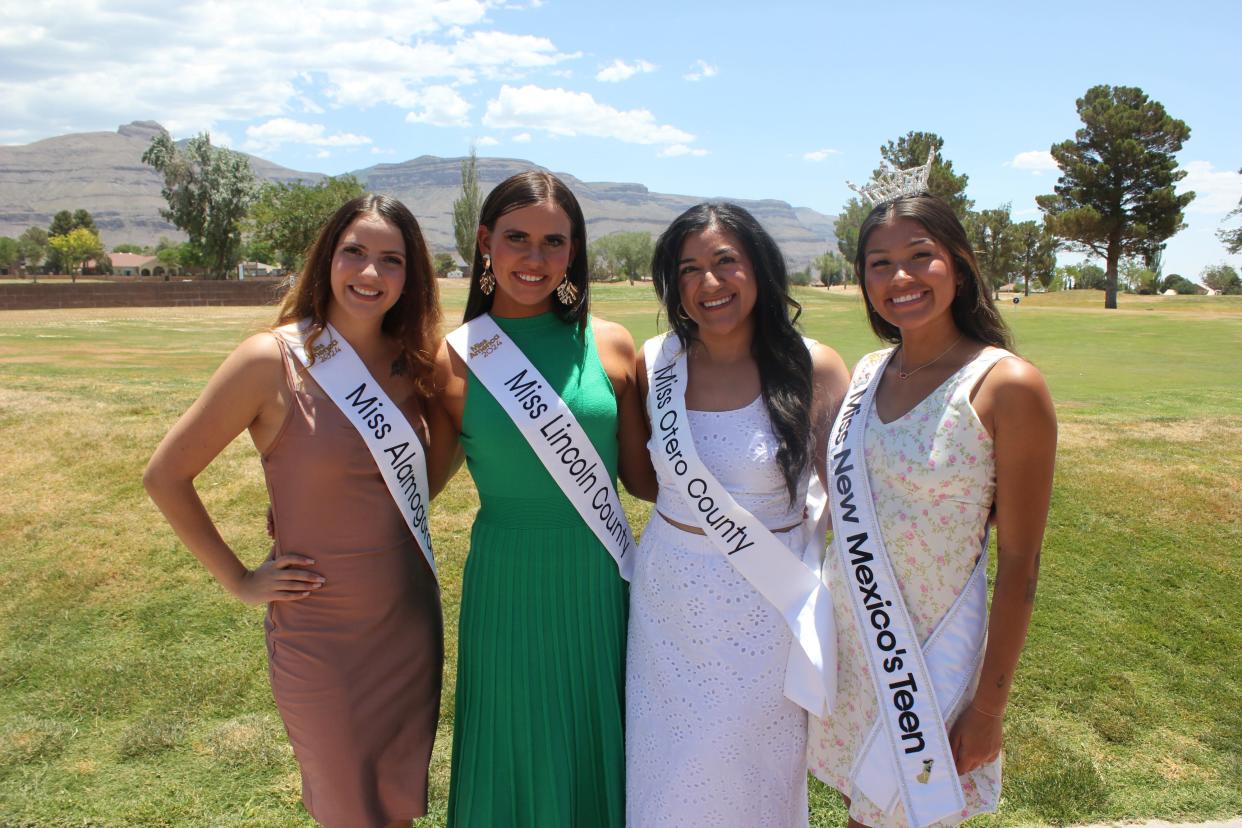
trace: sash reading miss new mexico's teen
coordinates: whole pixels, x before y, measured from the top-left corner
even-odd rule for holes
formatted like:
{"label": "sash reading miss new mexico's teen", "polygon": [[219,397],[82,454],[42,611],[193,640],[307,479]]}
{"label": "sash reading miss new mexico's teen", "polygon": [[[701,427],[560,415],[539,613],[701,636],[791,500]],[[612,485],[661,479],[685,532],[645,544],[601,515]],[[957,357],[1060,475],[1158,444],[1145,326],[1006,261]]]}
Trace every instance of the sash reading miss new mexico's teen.
{"label": "sash reading miss new mexico's teen", "polygon": [[422,444],[412,426],[372,376],[347,341],[330,325],[326,325],[313,349],[315,358],[312,364],[307,353],[306,339],[311,327],[310,319],[275,328],[296,359],[304,365],[317,383],[362,437],[380,472],[390,494],[414,536],[434,576],[436,570],[427,513],[430,499],[425,453]]}

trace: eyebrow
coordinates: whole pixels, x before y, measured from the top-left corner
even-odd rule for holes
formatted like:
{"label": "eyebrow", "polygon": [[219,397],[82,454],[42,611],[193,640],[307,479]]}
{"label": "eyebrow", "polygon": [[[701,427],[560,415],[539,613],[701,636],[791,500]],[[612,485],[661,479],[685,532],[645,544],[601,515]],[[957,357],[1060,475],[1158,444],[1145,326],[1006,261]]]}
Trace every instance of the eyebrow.
{"label": "eyebrow", "polygon": [[[710,255],[717,256],[726,253],[737,255],[737,251],[732,247],[727,245],[719,248]],[[678,265],[695,261],[695,257],[684,257],[678,261]]]}
{"label": "eyebrow", "polygon": [[[923,244],[934,244],[934,240],[929,237],[920,237],[909,240],[905,247],[911,247]],[[884,253],[888,252],[887,248],[871,247],[866,250],[866,255],[870,255],[874,253]]]}
{"label": "eyebrow", "polygon": [[[369,249],[365,244],[356,240],[342,239],[338,242],[338,246],[348,245],[362,248],[363,249]],[[406,255],[404,250],[394,249],[388,250],[381,250],[380,253],[385,255],[394,254],[402,256]]]}

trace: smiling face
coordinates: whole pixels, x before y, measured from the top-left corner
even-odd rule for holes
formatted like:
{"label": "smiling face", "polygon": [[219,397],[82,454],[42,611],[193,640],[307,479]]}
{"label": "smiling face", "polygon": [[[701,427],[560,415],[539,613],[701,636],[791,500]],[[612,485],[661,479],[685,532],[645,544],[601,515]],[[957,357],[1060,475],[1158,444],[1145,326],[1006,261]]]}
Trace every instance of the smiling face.
{"label": "smiling face", "polygon": [[932,324],[953,324],[951,306],[957,290],[957,275],[952,257],[948,249],[934,238],[920,223],[908,218],[898,218],[878,226],[870,233],[865,242],[864,278],[867,297],[880,317],[904,332]]}
{"label": "smiling face", "polygon": [[335,312],[376,324],[382,322],[385,313],[399,301],[405,284],[407,255],[403,236],[395,225],[374,213],[363,213],[347,226],[338,239],[331,263],[331,281],[332,299],[329,309],[329,321]]}
{"label": "smiling face", "polygon": [[704,229],[687,235],[683,242],[678,262],[678,286],[683,310],[698,326],[700,337],[722,336],[738,330],[753,330],[752,312],[757,301],[758,289],[752,264],[742,244],[732,234],[716,225],[710,225]]}
{"label": "smiling face", "polygon": [[553,302],[552,293],[562,281],[570,265],[573,253],[571,220],[566,212],[553,202],[544,202],[506,212],[498,217],[493,228],[480,227],[478,237],[479,250],[491,256],[492,268],[497,284],[491,312],[504,317],[530,316],[550,310]]}

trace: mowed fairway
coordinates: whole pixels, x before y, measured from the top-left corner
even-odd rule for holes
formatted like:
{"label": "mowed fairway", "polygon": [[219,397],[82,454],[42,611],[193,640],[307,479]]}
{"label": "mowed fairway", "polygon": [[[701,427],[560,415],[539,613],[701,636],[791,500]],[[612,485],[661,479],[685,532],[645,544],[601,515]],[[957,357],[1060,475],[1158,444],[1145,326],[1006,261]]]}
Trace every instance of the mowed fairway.
{"label": "mowed fairway", "polygon": [[[260,608],[246,608],[219,589],[177,541],[144,495],[139,476],[152,449],[232,346],[271,320],[269,308],[43,310],[0,315],[0,826],[281,826],[314,824],[300,807],[298,773],[268,690]],[[1061,825],[1136,818],[1200,820],[1242,815],[1242,372],[1242,304],[1237,297],[1121,297],[1122,311],[1104,313],[1099,293],[1040,296],[1004,306],[1022,352],[1044,370],[1056,399],[1061,424],[1058,469],[1033,627],[1007,720],[1006,782],[1001,812],[977,825]],[[477,498],[464,470],[432,510],[449,636],[441,726],[433,769],[431,826],[445,823],[461,572]],[[243,434],[199,480],[199,488],[226,538],[252,566],[266,554],[266,491],[253,448]],[[866,326],[857,295],[800,290],[805,333],[835,346],[850,364],[877,345]],[[640,341],[658,330],[650,286],[595,287],[595,312],[625,324]],[[844,825],[844,814],[835,794],[814,783],[812,825]],[[447,318],[458,320],[465,293],[456,283],[444,288]],[[640,531],[648,510],[629,499],[632,523]]]}

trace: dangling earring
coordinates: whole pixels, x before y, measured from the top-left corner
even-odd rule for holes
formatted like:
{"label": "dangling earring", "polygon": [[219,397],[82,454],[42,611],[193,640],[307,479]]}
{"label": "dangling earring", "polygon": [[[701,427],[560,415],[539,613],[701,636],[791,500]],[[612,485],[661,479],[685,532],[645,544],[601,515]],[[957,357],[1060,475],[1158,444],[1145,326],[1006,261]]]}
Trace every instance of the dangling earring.
{"label": "dangling earring", "polygon": [[577,300],[579,293],[579,289],[571,282],[566,274],[561,282],[556,289],[556,294],[559,301],[565,305],[573,305]]}
{"label": "dangling earring", "polygon": [[679,303],[676,312],[677,317],[682,320],[686,322],[691,322],[693,321],[685,310],[683,305]]}
{"label": "dangling earring", "polygon": [[496,281],[492,268],[491,259],[490,255],[485,253],[482,257],[484,265],[484,269],[479,278],[479,285],[481,292],[485,295],[491,295],[495,289]]}

